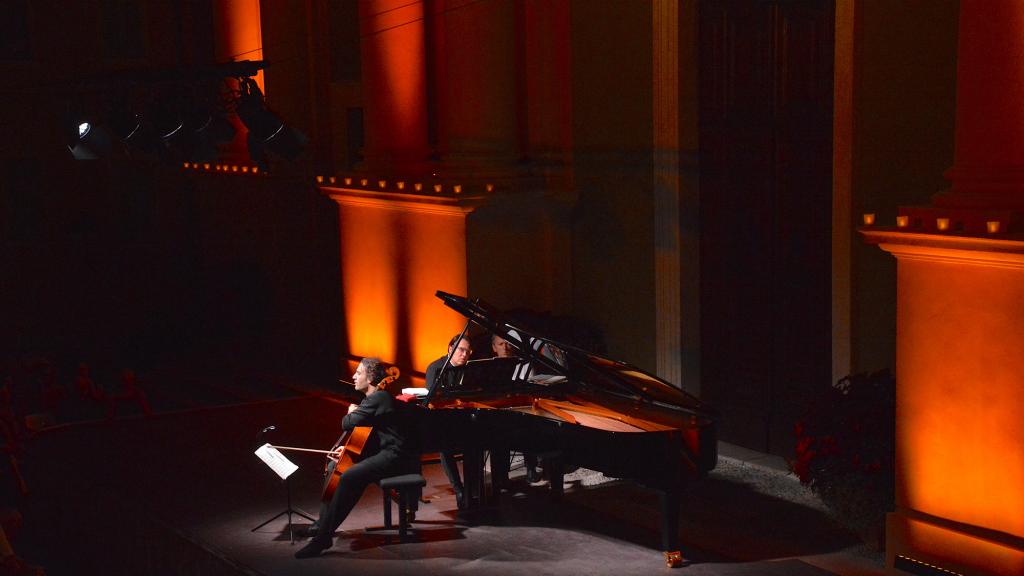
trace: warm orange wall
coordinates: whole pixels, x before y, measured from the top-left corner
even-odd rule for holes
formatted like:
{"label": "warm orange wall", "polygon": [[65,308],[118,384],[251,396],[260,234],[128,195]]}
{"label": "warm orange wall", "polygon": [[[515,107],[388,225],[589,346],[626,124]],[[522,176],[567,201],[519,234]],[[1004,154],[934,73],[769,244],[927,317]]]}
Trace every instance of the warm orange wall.
{"label": "warm orange wall", "polygon": [[342,201],[339,211],[343,305],[350,356],[378,356],[388,362],[396,363],[403,372],[424,371],[428,363],[445,353],[448,339],[465,325],[462,316],[445,307],[434,295],[437,289],[462,295],[466,293],[465,216],[458,212],[428,212],[409,207],[347,204]]}
{"label": "warm orange wall", "polygon": [[978,263],[991,255],[981,252],[924,250],[924,257],[901,256],[898,263],[897,470],[898,506],[1024,538],[1024,453],[1021,449],[1024,426],[1024,256],[1000,257],[1001,262]]}
{"label": "warm orange wall", "polygon": [[427,130],[425,30],[424,26],[425,10],[423,1],[389,0],[363,0],[359,4],[363,84],[368,97],[365,103],[366,131],[366,157],[369,167],[392,171],[413,166],[425,159],[427,147]]}
{"label": "warm orange wall", "polygon": [[[215,56],[217,62],[224,62],[263,59],[263,45],[260,18],[260,0],[214,0]],[[262,72],[256,75],[256,80],[261,89],[265,91]]]}

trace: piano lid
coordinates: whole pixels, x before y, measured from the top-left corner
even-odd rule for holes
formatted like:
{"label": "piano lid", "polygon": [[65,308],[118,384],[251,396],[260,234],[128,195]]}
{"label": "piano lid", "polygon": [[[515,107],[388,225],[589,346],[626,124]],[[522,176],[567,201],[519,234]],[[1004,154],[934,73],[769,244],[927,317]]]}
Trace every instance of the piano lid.
{"label": "piano lid", "polygon": [[559,386],[565,384],[587,390],[610,394],[625,399],[644,402],[665,408],[682,411],[710,418],[715,416],[714,410],[694,396],[653,375],[627,363],[606,358],[557,341],[522,327],[499,310],[477,299],[473,300],[438,290],[435,295],[448,306],[485,330],[506,340],[518,352],[518,356],[528,361],[532,367],[531,381]]}

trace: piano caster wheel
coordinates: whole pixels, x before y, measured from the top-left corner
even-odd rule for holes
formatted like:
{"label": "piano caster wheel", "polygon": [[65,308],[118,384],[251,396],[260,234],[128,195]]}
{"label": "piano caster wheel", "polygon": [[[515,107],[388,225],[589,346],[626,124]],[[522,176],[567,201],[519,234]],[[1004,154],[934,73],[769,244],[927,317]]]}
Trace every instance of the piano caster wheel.
{"label": "piano caster wheel", "polygon": [[672,568],[677,568],[682,566],[683,562],[683,558],[680,551],[664,551],[667,567]]}

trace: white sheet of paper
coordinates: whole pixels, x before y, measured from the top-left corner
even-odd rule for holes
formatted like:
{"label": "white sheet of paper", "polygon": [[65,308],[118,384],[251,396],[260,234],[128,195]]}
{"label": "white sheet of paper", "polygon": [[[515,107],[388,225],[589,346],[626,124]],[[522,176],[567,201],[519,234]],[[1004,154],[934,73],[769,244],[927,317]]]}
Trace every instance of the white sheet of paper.
{"label": "white sheet of paper", "polygon": [[423,396],[427,395],[429,391],[427,388],[415,387],[408,388],[402,388],[402,394],[409,394],[419,396]]}
{"label": "white sheet of paper", "polygon": [[262,461],[283,479],[286,479],[299,468],[289,460],[278,450],[268,443],[266,443],[255,451],[255,455],[259,457]]}

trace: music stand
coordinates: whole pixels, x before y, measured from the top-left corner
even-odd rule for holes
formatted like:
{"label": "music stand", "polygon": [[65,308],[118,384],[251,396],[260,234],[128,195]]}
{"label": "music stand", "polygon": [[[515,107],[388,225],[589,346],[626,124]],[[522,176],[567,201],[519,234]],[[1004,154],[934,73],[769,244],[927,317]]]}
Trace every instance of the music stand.
{"label": "music stand", "polygon": [[268,443],[255,450],[256,455],[281,478],[286,490],[286,508],[280,512],[251,529],[252,533],[282,516],[287,514],[290,543],[294,543],[294,534],[292,524],[292,514],[299,516],[315,522],[315,518],[300,509],[293,508],[291,504],[290,487],[290,476],[299,468],[279,451]]}

